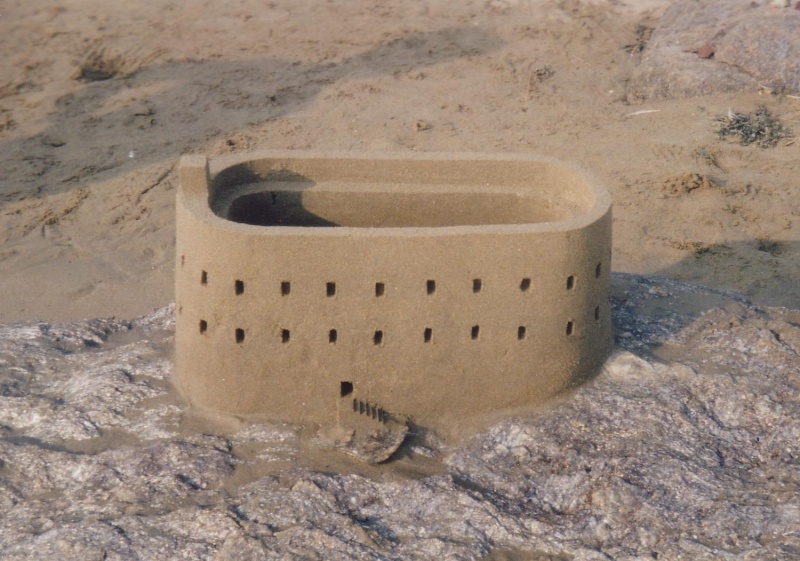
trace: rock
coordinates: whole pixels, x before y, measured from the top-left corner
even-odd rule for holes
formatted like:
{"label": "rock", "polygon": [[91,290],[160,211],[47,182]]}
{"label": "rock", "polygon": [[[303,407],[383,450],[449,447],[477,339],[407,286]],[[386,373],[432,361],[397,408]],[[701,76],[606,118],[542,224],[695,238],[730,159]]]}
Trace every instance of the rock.
{"label": "rock", "polygon": [[790,94],[800,92],[800,10],[786,10],[784,15],[765,14],[753,19],[745,19],[722,38],[715,53],[715,59],[719,62],[740,68],[755,78],[759,84],[779,93]]}
{"label": "rock", "polygon": [[362,461],[372,464],[382,463],[388,461],[404,442],[408,433],[408,427],[406,423],[390,422],[389,424],[380,426],[363,434],[356,431],[353,439],[340,449]]}
{"label": "rock", "polygon": [[403,444],[409,432],[408,422],[404,419],[388,418],[385,422],[371,419],[362,419],[343,423],[338,426],[325,427],[319,431],[317,435],[319,443],[322,447],[338,450],[368,464],[378,464],[388,461],[398,450]]}
{"label": "rock", "polygon": [[632,102],[706,95],[717,92],[756,91],[763,86],[780,93],[800,92],[800,10],[777,10],[773,7],[745,0],[711,0],[707,2],[681,0],[676,2],[666,11],[643,51],[641,62],[634,71],[628,86],[627,97]]}
{"label": "rock", "polygon": [[[0,327],[0,558],[13,560],[64,559],[423,559],[787,559],[800,553],[800,311],[755,306],[736,295],[663,280],[616,274],[612,286],[617,350],[599,376],[548,408],[504,420],[460,443],[428,438],[385,466],[364,468],[327,449],[310,450],[315,444],[300,427],[225,421],[215,435],[200,426],[168,385],[173,324],[171,307],[132,322],[112,320],[58,324],[22,324]],[[421,462],[438,462],[438,469],[422,474]],[[417,459],[411,450],[436,448]]]}

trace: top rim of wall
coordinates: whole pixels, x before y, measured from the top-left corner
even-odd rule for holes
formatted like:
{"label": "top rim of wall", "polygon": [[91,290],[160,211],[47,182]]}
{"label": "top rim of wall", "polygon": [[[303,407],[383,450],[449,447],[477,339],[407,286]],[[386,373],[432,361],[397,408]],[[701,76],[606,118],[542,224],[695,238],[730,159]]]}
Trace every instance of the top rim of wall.
{"label": "top rim of wall", "polygon": [[[291,150],[262,150],[223,155],[211,158],[204,155],[184,155],[180,161],[180,184],[178,190],[178,204],[210,228],[257,236],[321,236],[372,237],[376,236],[407,237],[477,234],[517,234],[572,231],[583,228],[607,214],[613,205],[608,192],[594,176],[579,166],[550,157],[529,154],[444,152],[395,152],[389,153],[371,152],[321,151]],[[263,226],[235,222],[215,214],[211,207],[210,192],[214,180],[221,172],[238,165],[270,160],[295,161],[305,160],[380,161],[400,161],[436,163],[479,162],[523,162],[562,169],[581,183],[579,188],[593,197],[593,202],[587,211],[575,217],[559,221],[510,224],[436,226],[370,227],[338,226],[334,228],[317,228],[301,226]]]}

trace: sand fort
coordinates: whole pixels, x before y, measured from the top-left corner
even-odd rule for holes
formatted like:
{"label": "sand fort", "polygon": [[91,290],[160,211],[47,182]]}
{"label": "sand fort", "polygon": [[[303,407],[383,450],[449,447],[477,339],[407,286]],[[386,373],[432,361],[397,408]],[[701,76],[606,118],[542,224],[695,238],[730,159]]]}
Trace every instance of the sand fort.
{"label": "sand fort", "polygon": [[360,155],[333,153],[264,152],[208,159],[204,156],[185,156],[181,161],[177,211],[176,299],[177,303],[176,384],[193,405],[227,413],[294,422],[331,422],[350,414],[385,421],[398,414],[427,425],[542,401],[594,374],[611,348],[609,289],[611,246],[611,201],[605,190],[579,170],[548,159],[523,156],[438,154]]}

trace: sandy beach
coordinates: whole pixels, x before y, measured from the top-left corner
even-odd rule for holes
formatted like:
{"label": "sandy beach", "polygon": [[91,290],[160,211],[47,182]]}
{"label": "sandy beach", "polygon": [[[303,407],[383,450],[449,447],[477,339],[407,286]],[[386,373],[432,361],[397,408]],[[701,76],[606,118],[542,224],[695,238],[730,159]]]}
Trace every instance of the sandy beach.
{"label": "sandy beach", "polygon": [[[259,149],[336,150],[367,152],[430,151],[542,154],[577,163],[604,181],[615,201],[614,271],[657,275],[739,292],[759,303],[800,307],[796,281],[800,274],[800,198],[796,195],[799,145],[787,137],[768,149],[719,138],[717,118],[732,112],[748,114],[763,106],[788,129],[800,130],[800,98],[761,88],[672,97],[633,91],[629,84],[648,53],[649,32],[673,3],[667,0],[556,2],[506,0],[388,4],[372,0],[343,2],[238,0],[223,4],[193,0],[178,4],[165,0],[117,4],[94,0],[53,4],[7,0],[0,9],[0,219],[0,322],[136,316],[173,301],[176,163],[181,153],[219,154]],[[764,1],[757,9],[778,11]]]}

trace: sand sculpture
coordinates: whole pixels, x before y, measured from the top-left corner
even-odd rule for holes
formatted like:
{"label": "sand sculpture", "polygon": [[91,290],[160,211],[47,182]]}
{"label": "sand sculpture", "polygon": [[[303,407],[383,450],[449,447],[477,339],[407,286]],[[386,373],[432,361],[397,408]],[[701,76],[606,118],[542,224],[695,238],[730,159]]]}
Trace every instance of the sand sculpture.
{"label": "sand sculpture", "polygon": [[524,156],[431,154],[364,155],[268,152],[215,158],[185,156],[181,161],[177,203],[176,330],[176,384],[193,405],[233,414],[294,422],[331,422],[346,416],[370,417],[382,423],[398,414],[429,425],[543,400],[591,376],[607,357],[611,344],[609,293],[612,203],[606,191],[582,172],[553,160]]}

